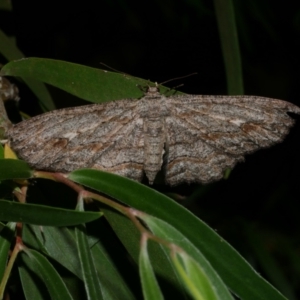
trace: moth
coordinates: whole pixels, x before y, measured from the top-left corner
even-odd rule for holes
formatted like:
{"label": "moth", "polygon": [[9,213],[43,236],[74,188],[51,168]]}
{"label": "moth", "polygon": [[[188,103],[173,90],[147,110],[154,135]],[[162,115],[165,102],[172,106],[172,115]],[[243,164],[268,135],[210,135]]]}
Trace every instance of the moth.
{"label": "moth", "polygon": [[34,169],[67,173],[80,168],[89,168],[107,171],[141,181],[145,174],[152,185],[158,172],[163,168],[166,183],[172,186],[185,182],[209,183],[221,179],[226,169],[234,167],[236,163],[244,160],[244,156],[261,148],[269,147],[283,140],[295,122],[287,113],[300,114],[300,108],[290,103],[279,100],[253,96],[173,95],[169,97],[160,94],[157,86],[149,88],[141,99],[126,99],[112,102],[55,110],[9,126],[5,133],[5,137],[13,150]]}

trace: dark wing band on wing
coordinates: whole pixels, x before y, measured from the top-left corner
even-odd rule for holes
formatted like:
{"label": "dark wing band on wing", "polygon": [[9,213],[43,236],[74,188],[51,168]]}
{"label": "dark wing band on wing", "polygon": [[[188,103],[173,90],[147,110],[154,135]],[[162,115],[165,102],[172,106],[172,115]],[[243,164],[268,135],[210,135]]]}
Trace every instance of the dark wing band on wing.
{"label": "dark wing band on wing", "polygon": [[142,122],[137,114],[135,109],[137,102],[129,100],[128,100],[63,109],[47,113],[22,122],[13,126],[7,133],[7,137],[13,150],[16,152],[19,157],[25,160],[35,169],[59,172],[69,172],[79,168],[95,168],[108,171],[140,180],[142,176],[143,158],[143,143]]}
{"label": "dark wing band on wing", "polygon": [[284,101],[252,96],[192,96],[188,98],[181,96],[173,97],[168,104],[172,115],[166,120],[169,140],[167,145],[169,152],[167,157],[166,178],[171,185],[175,185],[184,181],[208,183],[222,178],[224,170],[232,167],[239,161],[243,160],[244,155],[252,152],[260,148],[268,147],[283,140],[294,122],[287,112],[300,113],[300,109],[296,106]]}

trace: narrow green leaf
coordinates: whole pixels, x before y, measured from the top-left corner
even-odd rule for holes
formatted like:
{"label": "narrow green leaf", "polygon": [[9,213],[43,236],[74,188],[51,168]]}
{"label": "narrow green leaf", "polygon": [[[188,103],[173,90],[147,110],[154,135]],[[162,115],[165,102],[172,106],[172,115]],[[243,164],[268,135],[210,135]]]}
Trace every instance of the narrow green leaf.
{"label": "narrow green leaf", "polygon": [[[28,246],[42,252],[56,261],[78,277],[78,278],[83,279],[79,260],[75,235],[75,230],[72,228],[44,226],[26,225],[23,226],[22,236],[23,242]],[[102,294],[104,299],[109,300],[117,300],[119,299],[130,300],[134,299],[134,297],[121,275],[119,270],[112,259],[112,254],[108,252],[98,239],[89,236],[89,246],[91,250],[101,285]],[[109,233],[105,232],[101,232],[101,240],[103,235],[109,235]],[[108,236],[107,239],[111,242],[111,237]],[[116,286],[115,282],[119,284]]]}
{"label": "narrow green leaf", "polygon": [[228,93],[231,95],[244,95],[243,83],[242,68],[238,37],[237,29],[235,19],[234,8],[232,0],[214,0],[215,7],[218,24],[221,43],[225,66],[227,82]]}
{"label": "narrow green leaf", "polygon": [[[29,77],[52,85],[79,97],[86,100],[97,103],[127,98],[139,98],[143,96],[143,93],[137,85],[145,86],[149,85],[149,81],[118,73],[110,72],[103,70],[58,60],[35,58],[28,58],[11,62],[5,65],[1,71],[3,75],[12,76]],[[161,87],[162,92],[168,89]]]}
{"label": "narrow green leaf", "polygon": [[[91,300],[96,299],[103,299],[102,295],[101,288],[92,254],[90,248],[88,244],[86,229],[84,225],[80,223],[75,229],[76,239],[78,251],[81,267],[83,278],[84,283],[87,296],[87,299]],[[84,211],[83,205],[83,201],[80,201],[78,205],[78,211]]]}
{"label": "narrow green leaf", "polygon": [[17,59],[21,59],[22,58],[26,56],[20,51],[16,45],[15,39],[11,37],[8,37],[1,29],[0,31],[0,53],[9,61]]}
{"label": "narrow green leaf", "polygon": [[143,291],[144,299],[149,300],[155,299],[160,300],[158,299],[163,299],[163,296],[161,292],[157,281],[154,274],[148,254],[147,247],[147,240],[143,240],[141,244],[141,249],[139,259],[139,269],[141,280]]}
{"label": "narrow green leaf", "polygon": [[[152,266],[156,275],[158,279],[161,279],[164,283],[168,282],[170,289],[163,284],[161,287],[164,294],[176,296],[182,299],[187,299],[187,296],[185,292],[184,288],[179,279],[170,261],[169,257],[158,244],[154,243],[150,243],[148,248],[148,252],[151,259]],[[138,266],[139,261],[140,249],[140,233],[130,220],[126,217],[117,212],[110,209],[102,208],[105,217],[108,221],[110,225],[132,258]]]}
{"label": "narrow green leaf", "polygon": [[42,284],[37,280],[33,277],[34,273],[30,271],[22,264],[22,265],[18,267],[18,269],[23,290],[25,297],[28,300],[33,300],[31,299],[38,300],[44,300],[48,295],[46,290]]}
{"label": "narrow green leaf", "polygon": [[242,298],[251,300],[256,299],[285,299],[280,293],[260,276],[226,241],[199,219],[190,212],[173,201],[169,198],[152,189],[141,184],[120,176],[96,170],[90,170],[84,169],[75,171],[68,175],[71,180],[99,191],[123,202],[130,206],[154,216],[166,222],[171,225],[179,231],[199,249],[229,288],[235,293]]}
{"label": "narrow green leaf", "polygon": [[[157,236],[163,239],[173,243],[180,247],[198,263],[202,277],[201,276],[203,287],[198,281],[198,283],[192,278],[184,278],[184,283],[188,286],[188,290],[194,294],[203,294],[203,290],[195,291],[198,287],[199,289],[210,290],[210,286],[215,288],[217,295],[216,297],[219,299],[226,300],[224,299],[232,300],[231,295],[227,288],[216,272],[212,267],[208,261],[203,255],[200,250],[196,248],[194,244],[175,228],[169,224],[161,220],[149,215],[142,215],[140,218],[144,221],[152,232]],[[163,248],[169,255],[169,250],[165,248]],[[189,260],[185,256],[184,259]],[[176,265],[176,266],[178,270],[178,265]]]}
{"label": "narrow green leaf", "polygon": [[214,290],[214,286],[211,283],[209,279],[203,271],[197,262],[195,261],[189,256],[184,252],[178,252],[173,255],[172,256],[174,264],[178,272],[186,286],[191,295],[193,299],[204,300],[215,300],[222,299],[224,298],[219,298]]}
{"label": "narrow green leaf", "polygon": [[[102,242],[104,234],[109,236],[109,234],[101,232],[101,239],[97,239],[94,237],[89,236],[89,243],[97,271],[99,280],[101,285],[101,289],[104,300],[116,300],[120,299],[125,300],[131,300],[135,298],[120,272],[119,267],[114,260],[114,255],[108,251],[105,247]],[[107,238],[111,245],[112,241],[110,236],[105,238]],[[129,274],[128,269],[125,275],[128,279]],[[116,285],[115,283],[119,283]]]}
{"label": "narrow green leaf", "polygon": [[24,179],[31,178],[32,176],[32,170],[31,170],[26,162],[21,160],[11,159],[0,159],[0,180],[13,179]]}
{"label": "narrow green leaf", "polygon": [[10,250],[12,240],[15,234],[15,223],[10,223],[10,222],[1,230],[0,235],[0,281],[3,277],[3,276],[7,263],[9,250]]}
{"label": "narrow green leaf", "polygon": [[21,256],[23,261],[29,269],[35,273],[45,284],[50,295],[52,299],[59,300],[66,300],[68,299],[73,300],[65,284],[60,276],[54,268],[46,258],[38,252],[34,250],[31,250],[26,248]]}
{"label": "narrow green leaf", "polygon": [[98,277],[93,258],[87,241],[86,234],[85,226],[81,224],[77,226],[75,230],[79,256],[85,289],[87,294],[87,299],[104,299],[102,296],[101,288]]}
{"label": "narrow green leaf", "polygon": [[88,222],[92,221],[100,217],[102,213],[96,212],[80,212],[72,210],[51,207],[42,205],[19,203],[6,200],[0,200],[0,220],[5,221],[21,222],[26,223],[39,225],[54,226],[70,226]]}
{"label": "narrow green leaf", "polygon": [[24,224],[22,234],[22,238],[24,243],[28,246],[35,249],[40,251],[47,255],[59,263],[76,276],[82,280],[82,277],[78,255],[77,247],[76,243],[74,230],[70,228],[62,227],[42,226],[30,225]]}

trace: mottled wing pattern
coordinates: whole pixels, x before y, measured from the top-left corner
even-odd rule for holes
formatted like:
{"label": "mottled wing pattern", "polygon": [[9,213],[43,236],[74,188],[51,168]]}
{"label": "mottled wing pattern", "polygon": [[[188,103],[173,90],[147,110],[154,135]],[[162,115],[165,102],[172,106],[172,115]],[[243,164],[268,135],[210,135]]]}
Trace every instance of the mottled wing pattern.
{"label": "mottled wing pattern", "polygon": [[300,109],[296,106],[285,101],[253,96],[198,96],[189,95],[189,97],[183,96],[178,96],[167,98],[170,116],[166,118],[167,134],[168,139],[166,145],[168,152],[166,159],[166,180],[171,186],[184,182],[199,182],[206,183],[222,179],[225,168],[231,168],[238,162],[243,160],[245,155],[258,149],[268,147],[283,140],[294,122],[287,112],[300,113]]}
{"label": "mottled wing pattern", "polygon": [[157,87],[151,87],[141,100],[123,100],[114,102],[64,109],[47,113],[14,125],[5,134],[11,146],[17,153],[19,157],[25,160],[35,169],[59,172],[70,172],[79,168],[91,168],[103,170],[125,176],[140,181],[145,171],[151,183],[162,165],[162,157],[164,152],[166,182],[173,186],[184,182],[198,182],[207,183],[221,179],[226,168],[231,168],[238,162],[243,160],[245,155],[258,149],[268,147],[283,140],[294,122],[287,112],[300,114],[300,108],[285,101],[253,96],[215,96],[187,95],[166,97],[159,94]]}
{"label": "mottled wing pattern", "polygon": [[77,107],[58,110],[41,115],[14,125],[6,134],[10,141],[11,146],[20,158],[26,161],[35,169],[59,172],[69,172],[79,168],[93,168],[115,173],[140,181],[143,175],[144,144],[143,133],[143,121],[136,112],[137,101],[128,100]]}

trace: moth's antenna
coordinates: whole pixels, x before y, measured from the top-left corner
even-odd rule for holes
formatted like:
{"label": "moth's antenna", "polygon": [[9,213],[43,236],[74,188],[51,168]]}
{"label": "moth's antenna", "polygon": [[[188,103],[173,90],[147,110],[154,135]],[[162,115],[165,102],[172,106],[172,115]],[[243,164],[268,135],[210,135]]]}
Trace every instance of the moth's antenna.
{"label": "moth's antenna", "polygon": [[100,64],[113,71],[124,75],[131,76],[129,74],[125,73],[113,68],[102,62],[100,62]]}
{"label": "moth's antenna", "polygon": [[180,77],[170,79],[159,84],[162,85],[171,81],[172,81],[185,78],[198,74],[196,71],[195,73],[193,73]]}

